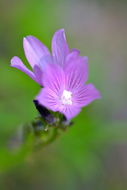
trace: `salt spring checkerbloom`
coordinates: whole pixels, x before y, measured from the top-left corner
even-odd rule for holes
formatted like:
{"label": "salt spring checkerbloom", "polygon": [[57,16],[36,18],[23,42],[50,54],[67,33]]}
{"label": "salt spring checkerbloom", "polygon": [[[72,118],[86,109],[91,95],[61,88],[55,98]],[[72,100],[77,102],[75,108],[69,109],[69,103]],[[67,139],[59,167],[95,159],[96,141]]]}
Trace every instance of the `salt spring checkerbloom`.
{"label": "salt spring checkerbloom", "polygon": [[83,57],[75,56],[73,52],[73,57],[72,55],[64,70],[57,64],[54,65],[50,64],[46,66],[45,71],[43,75],[43,83],[44,87],[36,98],[40,104],[55,112],[57,111],[62,113],[66,116],[67,120],[69,120],[75,116],[80,112],[82,107],[86,106],[94,100],[100,98],[100,94],[98,90],[91,84],[87,84],[85,85],[83,84],[87,81],[88,75],[88,66],[87,59]]}
{"label": "salt spring checkerbloom", "polygon": [[53,37],[52,42],[52,56],[47,47],[40,42],[39,40],[32,36],[28,36],[24,38],[23,45],[26,57],[31,66],[33,71],[29,70],[22,62],[17,56],[13,57],[11,61],[11,66],[16,68],[24,72],[29,76],[35,81],[44,87],[40,92],[36,98],[35,102],[38,102],[38,104],[46,107],[47,109],[64,114],[67,120],[70,120],[80,112],[82,107],[86,106],[94,100],[100,98],[100,92],[91,84],[85,84],[88,78],[88,57],[81,57],[79,50],[74,49],[70,50],[66,41],[64,29],[59,29],[61,30],[56,31]]}
{"label": "salt spring checkerbloom", "polygon": [[[46,46],[36,38],[33,36],[28,36],[23,39],[23,44],[25,55],[29,63],[32,68],[33,72],[26,67],[23,63],[19,57],[15,56],[11,59],[11,66],[16,68],[24,72],[25,73],[35,81],[41,85],[42,86],[43,86],[42,81],[42,77],[45,67],[45,65],[50,64],[58,64],[62,67],[64,67],[65,60],[67,55],[71,52],[68,47],[66,40],[64,29],[59,29],[61,30],[56,31],[53,37],[52,42],[52,56],[51,54]],[[73,50],[75,51],[79,52],[77,50]]]}

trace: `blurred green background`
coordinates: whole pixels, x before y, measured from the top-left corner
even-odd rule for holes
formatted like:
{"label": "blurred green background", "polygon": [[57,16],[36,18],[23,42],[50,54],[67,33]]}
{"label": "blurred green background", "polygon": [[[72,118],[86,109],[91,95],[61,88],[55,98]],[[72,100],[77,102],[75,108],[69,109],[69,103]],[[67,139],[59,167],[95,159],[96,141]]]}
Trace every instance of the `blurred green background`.
{"label": "blurred green background", "polygon": [[[0,190],[36,190],[48,190],[52,189],[71,190],[127,190],[127,3],[123,0],[119,1],[115,0],[88,0],[18,0],[0,0]],[[76,48],[81,50],[81,54],[89,57],[89,82],[92,82],[102,92],[102,99],[94,102],[83,110],[74,120],[74,125],[68,131],[64,133],[52,144],[47,147],[24,158],[24,151],[17,153],[11,151],[9,147],[9,140],[15,133],[21,124],[32,120],[36,117],[37,113],[32,101],[40,89],[38,85],[22,72],[10,67],[10,59],[15,55],[19,56],[28,65],[23,52],[22,41],[23,37],[30,34],[35,36],[50,48],[52,36],[55,31],[61,28],[65,28],[68,43],[70,48]]]}

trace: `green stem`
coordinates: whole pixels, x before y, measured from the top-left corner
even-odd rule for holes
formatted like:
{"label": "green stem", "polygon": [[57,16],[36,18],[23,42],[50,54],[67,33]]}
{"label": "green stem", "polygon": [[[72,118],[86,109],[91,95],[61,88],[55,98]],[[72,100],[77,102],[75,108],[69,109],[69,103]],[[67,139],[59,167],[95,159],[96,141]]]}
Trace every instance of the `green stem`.
{"label": "green stem", "polygon": [[45,144],[49,144],[53,142],[56,138],[58,135],[58,128],[55,127],[53,130],[52,135]]}
{"label": "green stem", "polygon": [[[55,126],[52,130],[51,134],[49,134],[51,135],[47,134],[47,139],[45,140],[43,140],[43,136],[40,143],[35,146],[36,151],[37,150],[42,148],[50,144],[54,141],[55,141],[55,140],[58,136],[59,135],[58,130],[57,126],[56,128]],[[49,136],[49,137],[48,138],[48,136]]]}

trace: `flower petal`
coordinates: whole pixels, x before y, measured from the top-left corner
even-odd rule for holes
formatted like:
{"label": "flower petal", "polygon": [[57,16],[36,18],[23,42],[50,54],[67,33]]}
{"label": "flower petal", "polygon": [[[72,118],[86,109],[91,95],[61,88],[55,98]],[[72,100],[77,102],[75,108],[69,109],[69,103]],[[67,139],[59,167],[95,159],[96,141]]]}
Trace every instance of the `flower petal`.
{"label": "flower petal", "polygon": [[88,61],[87,57],[82,57],[78,56],[78,58],[74,59],[72,57],[70,61],[65,68],[65,72],[66,82],[67,90],[72,90],[72,91],[77,89],[81,86],[87,81],[88,77],[88,65],[87,61]]}
{"label": "flower petal", "polygon": [[55,64],[48,64],[45,69],[45,72],[43,72],[43,85],[44,87],[40,92],[36,98],[39,102],[41,104],[49,109],[51,109],[53,111],[58,111],[59,109],[60,103],[59,99],[61,91],[62,92],[63,92],[64,84],[64,74],[63,70],[59,65]]}
{"label": "flower petal", "polygon": [[54,92],[54,91],[49,88],[43,88],[35,99],[38,100],[39,103],[49,109],[53,111],[58,111],[57,96]]}
{"label": "flower petal", "polygon": [[76,92],[74,93],[73,100],[77,106],[82,107],[87,105],[96,99],[100,99],[101,97],[100,92],[95,88],[93,84],[88,84],[82,87]]}
{"label": "flower petal", "polygon": [[77,115],[81,110],[81,108],[77,106],[73,105],[75,106],[66,105],[68,106],[61,105],[60,101],[59,103],[59,98],[58,93],[57,95],[54,91],[49,88],[43,88],[35,99],[39,102],[39,104],[43,105],[44,106],[50,110],[54,111],[54,112],[58,111],[65,115],[67,119],[68,120],[69,120]]}
{"label": "flower petal", "polygon": [[11,59],[11,66],[16,68],[20,70],[25,73],[35,81],[37,82],[36,78],[33,72],[28,69],[23,63],[19,57],[15,56]]}
{"label": "flower petal", "polygon": [[66,58],[65,65],[67,65],[71,62],[76,60],[74,59],[77,59],[80,53],[80,51],[76,49],[72,49],[72,51],[68,54]]}
{"label": "flower petal", "polygon": [[64,29],[59,29],[61,30],[56,31],[53,37],[52,42],[52,52],[54,60],[56,63],[63,67],[64,65],[65,59],[69,52],[69,50],[68,45],[66,41],[66,37],[65,34]]}
{"label": "flower petal", "polygon": [[33,36],[28,36],[26,37],[25,37],[23,41],[23,45],[25,53],[25,55],[32,68],[39,63],[42,58],[43,57],[49,55],[50,55],[50,53],[47,47],[41,43],[38,39]]}
{"label": "flower petal", "polygon": [[55,64],[48,64],[45,69],[45,72],[43,74],[43,83],[44,87],[47,87],[51,89],[56,93],[62,89],[65,84],[64,76],[64,72],[62,68],[59,65]]}
{"label": "flower petal", "polygon": [[66,106],[65,108],[65,106],[61,109],[59,109],[59,112],[63,113],[67,119],[68,120],[69,120],[76,116],[81,110],[81,108],[76,106]]}
{"label": "flower petal", "polygon": [[45,69],[47,64],[52,64],[53,62],[52,58],[49,54],[49,56],[44,56],[40,61],[37,66],[36,64],[33,68],[34,73],[38,82],[41,86],[43,86],[42,81],[42,79],[43,73]]}
{"label": "flower petal", "polygon": [[42,77],[43,73],[41,68],[37,65],[35,65],[34,68],[33,68],[36,79],[37,82],[42,86],[43,86],[42,81]]}
{"label": "flower petal", "polygon": [[38,66],[42,69],[40,70],[44,71],[47,64],[53,64],[53,59],[51,55],[46,55],[48,56],[43,56],[38,63]]}

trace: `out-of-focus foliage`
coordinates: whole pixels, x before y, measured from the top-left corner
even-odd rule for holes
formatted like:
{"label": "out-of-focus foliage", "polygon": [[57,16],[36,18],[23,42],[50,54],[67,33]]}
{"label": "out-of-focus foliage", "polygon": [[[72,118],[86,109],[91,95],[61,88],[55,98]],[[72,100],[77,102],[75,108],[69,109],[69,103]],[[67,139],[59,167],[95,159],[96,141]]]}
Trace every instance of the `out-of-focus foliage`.
{"label": "out-of-focus foliage", "polygon": [[[59,189],[63,190],[66,189],[109,190],[127,190],[127,170],[126,166],[127,156],[126,146],[127,140],[127,105],[126,101],[127,93],[127,84],[126,86],[127,77],[126,73],[127,67],[127,57],[126,53],[127,45],[127,24],[126,20],[127,16],[126,9],[127,7],[126,2],[106,1],[95,1],[71,0],[67,1],[47,0],[31,0],[26,1],[6,0],[0,0],[0,189],[4,190],[27,189]],[[21,125],[32,120],[36,117],[37,113],[32,101],[38,92],[40,87],[23,73],[9,66],[11,57],[17,55],[21,57],[25,64],[29,67],[24,55],[22,45],[22,38],[27,35],[31,34],[37,37],[42,41],[50,48],[51,39],[54,32],[60,28],[65,28],[68,41],[71,48],[77,48],[81,50],[81,54],[89,56],[89,82],[93,82],[102,94],[102,99],[95,102],[85,108],[74,120],[74,125],[60,135],[58,139],[53,144],[34,152],[30,151],[29,143],[21,148],[20,150],[16,149],[13,152],[10,146],[10,140],[17,132]],[[15,146],[19,144],[15,141]]]}

